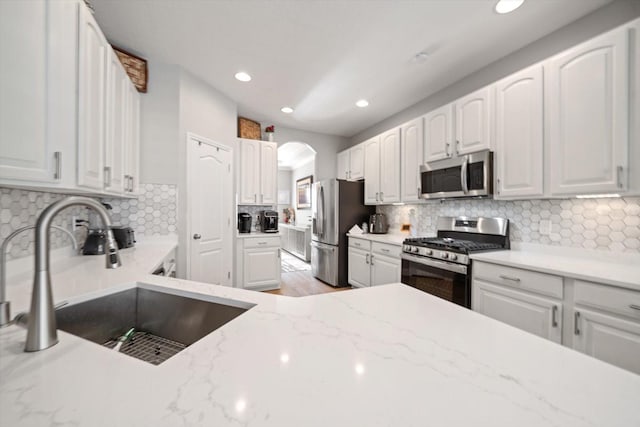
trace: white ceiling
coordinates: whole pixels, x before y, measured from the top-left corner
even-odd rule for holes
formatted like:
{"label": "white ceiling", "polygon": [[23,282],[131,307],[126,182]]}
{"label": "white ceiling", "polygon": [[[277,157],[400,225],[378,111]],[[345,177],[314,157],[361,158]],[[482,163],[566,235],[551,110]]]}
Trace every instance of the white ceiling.
{"label": "white ceiling", "polygon": [[278,169],[287,170],[293,170],[315,159],[315,151],[308,145],[304,143],[294,142],[288,142],[278,147]]}
{"label": "white ceiling", "polygon": [[[266,124],[274,123],[293,128],[350,137],[500,58],[602,6],[612,0],[527,0],[521,8],[508,15],[498,15],[492,10],[496,0],[246,0],[240,1],[170,0],[90,0],[95,7],[97,20],[111,42],[148,58],[181,66],[204,80],[237,102],[240,114]],[[251,73],[253,81],[242,83],[232,77],[239,69]],[[369,99],[370,107],[362,109],[353,104],[360,98]],[[422,50],[430,55],[423,63],[412,60]],[[289,116],[279,111],[285,105],[293,107],[296,111]]]}

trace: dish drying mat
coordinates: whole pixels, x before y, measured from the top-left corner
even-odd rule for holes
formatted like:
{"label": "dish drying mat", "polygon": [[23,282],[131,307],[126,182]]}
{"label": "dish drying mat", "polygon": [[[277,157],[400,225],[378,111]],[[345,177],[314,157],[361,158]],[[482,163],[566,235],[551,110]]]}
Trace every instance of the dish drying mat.
{"label": "dish drying mat", "polygon": [[[123,344],[119,352],[155,365],[158,365],[165,361],[187,347],[187,346],[181,343],[157,336],[147,332],[141,331],[137,331],[132,335],[131,339]],[[117,345],[118,339],[113,339],[103,344],[106,347],[112,349]]]}

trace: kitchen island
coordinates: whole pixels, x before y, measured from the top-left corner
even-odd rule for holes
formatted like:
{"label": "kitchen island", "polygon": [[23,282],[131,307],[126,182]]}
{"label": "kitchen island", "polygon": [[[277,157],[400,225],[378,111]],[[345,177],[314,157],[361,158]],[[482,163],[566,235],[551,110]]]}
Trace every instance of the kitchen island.
{"label": "kitchen island", "polygon": [[401,284],[388,285],[301,298],[292,298],[144,274],[110,289],[93,290],[95,295],[135,286],[137,281],[158,289],[201,294],[213,298],[239,301],[256,306],[158,366],[150,365],[59,330],[59,344],[38,353],[23,353],[26,330],[13,325],[0,330],[0,426],[88,425],[173,426],[181,425],[250,426],[465,426],[640,426],[640,377]]}

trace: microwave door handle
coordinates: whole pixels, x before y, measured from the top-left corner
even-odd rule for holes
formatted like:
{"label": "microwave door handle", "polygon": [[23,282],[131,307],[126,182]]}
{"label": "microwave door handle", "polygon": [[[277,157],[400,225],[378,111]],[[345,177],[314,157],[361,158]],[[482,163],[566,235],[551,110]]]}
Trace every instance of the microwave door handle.
{"label": "microwave door handle", "polygon": [[466,195],[468,192],[468,186],[467,182],[468,172],[469,157],[464,155],[464,159],[461,168],[461,184],[462,190]]}

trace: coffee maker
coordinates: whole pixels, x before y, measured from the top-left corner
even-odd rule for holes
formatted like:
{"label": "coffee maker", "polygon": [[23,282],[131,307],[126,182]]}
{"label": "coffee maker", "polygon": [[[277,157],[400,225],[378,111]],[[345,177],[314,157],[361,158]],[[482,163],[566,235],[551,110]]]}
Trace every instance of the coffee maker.
{"label": "coffee maker", "polygon": [[252,218],[250,214],[245,212],[239,212],[238,215],[238,229],[239,233],[250,233],[251,231],[252,222]]}
{"label": "coffee maker", "polygon": [[278,233],[278,214],[276,211],[268,210],[264,210],[259,213],[262,232],[269,233]]}

